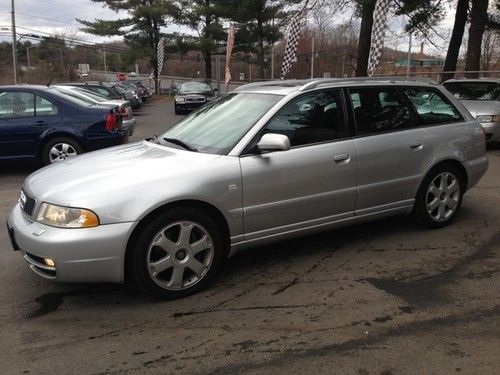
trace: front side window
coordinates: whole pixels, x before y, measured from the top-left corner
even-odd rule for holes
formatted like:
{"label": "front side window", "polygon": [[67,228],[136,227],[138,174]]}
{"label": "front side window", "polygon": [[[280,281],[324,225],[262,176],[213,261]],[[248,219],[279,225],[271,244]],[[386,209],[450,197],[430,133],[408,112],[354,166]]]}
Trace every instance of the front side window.
{"label": "front side window", "polygon": [[0,118],[14,118],[33,117],[35,114],[35,95],[31,93],[25,92],[7,92],[3,91],[5,92],[0,92]]}
{"label": "front side window", "polygon": [[431,124],[451,122],[457,121],[463,119],[459,112],[445,96],[437,90],[425,87],[404,87],[403,91],[415,108],[423,125]]}
{"label": "front side window", "polygon": [[378,133],[387,131],[400,130],[415,126],[415,122],[411,115],[410,109],[404,99],[395,87],[361,87],[349,89],[350,97],[354,112],[356,123],[357,133],[361,135],[368,134]]}
{"label": "front side window", "polygon": [[335,140],[346,137],[346,128],[340,90],[333,89],[320,91],[305,95],[293,100],[284,107],[268,124],[264,129],[263,134],[270,133],[274,133],[286,135],[290,139],[291,147]]}
{"label": "front side window", "polygon": [[458,99],[461,100],[470,100],[493,101],[500,101],[500,83],[490,82],[468,82],[450,82],[442,84]]}
{"label": "front side window", "polygon": [[55,115],[59,112],[57,106],[48,100],[37,95],[36,98],[35,109],[36,107],[36,116],[44,116]]}
{"label": "front side window", "polygon": [[159,137],[160,142],[164,139],[174,139],[202,152],[218,154],[227,154],[261,117],[267,113],[283,96],[279,95],[244,93],[233,93],[211,102],[183,119],[173,127]]}

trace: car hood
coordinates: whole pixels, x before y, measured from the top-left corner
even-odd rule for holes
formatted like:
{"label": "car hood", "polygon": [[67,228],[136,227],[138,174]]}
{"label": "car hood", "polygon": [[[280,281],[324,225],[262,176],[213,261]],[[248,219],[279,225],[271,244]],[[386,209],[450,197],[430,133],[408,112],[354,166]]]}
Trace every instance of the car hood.
{"label": "car hood", "polygon": [[196,172],[218,159],[219,155],[191,152],[142,141],[88,153],[72,159],[45,167],[27,177],[23,189],[38,200],[66,206],[78,206],[83,202],[91,201],[93,196],[100,199],[104,196],[114,197],[122,192],[133,190],[137,186],[136,195],[139,197],[144,186],[153,186],[161,181],[163,185],[169,179],[196,175]]}
{"label": "car hood", "polygon": [[500,115],[500,101],[493,101],[471,100],[463,100],[462,103],[473,116],[475,119],[479,115]]}

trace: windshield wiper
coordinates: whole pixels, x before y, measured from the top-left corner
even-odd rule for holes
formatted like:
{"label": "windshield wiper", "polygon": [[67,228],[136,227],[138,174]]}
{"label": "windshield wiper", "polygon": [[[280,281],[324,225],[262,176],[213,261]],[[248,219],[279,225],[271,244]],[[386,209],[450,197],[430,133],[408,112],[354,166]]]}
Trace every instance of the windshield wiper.
{"label": "windshield wiper", "polygon": [[164,141],[180,146],[189,151],[198,152],[198,151],[199,150],[194,147],[189,145],[178,139],[172,138],[163,138]]}

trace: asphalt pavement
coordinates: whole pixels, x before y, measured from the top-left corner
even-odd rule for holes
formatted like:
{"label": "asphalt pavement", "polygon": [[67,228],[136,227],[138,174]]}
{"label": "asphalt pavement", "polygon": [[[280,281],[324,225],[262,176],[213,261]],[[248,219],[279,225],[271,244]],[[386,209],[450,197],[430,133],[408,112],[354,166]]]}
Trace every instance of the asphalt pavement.
{"label": "asphalt pavement", "polygon": [[[425,230],[417,227],[404,217],[387,219],[249,250],[230,259],[214,286],[196,295],[176,301],[159,301],[144,295],[130,285],[92,284],[57,284],[41,279],[29,270],[19,253],[12,251],[5,229],[0,229],[0,373],[5,374],[144,374],[243,374],[307,373],[312,374],[498,374],[500,363],[500,150],[489,150],[490,168],[479,184],[465,195],[463,206],[454,225],[438,230]],[[138,125],[132,141],[159,134],[181,118],[173,114],[172,103],[159,100],[149,104],[137,115]],[[8,211],[16,202],[23,179],[34,169],[33,165],[0,166],[0,221],[4,222]]]}

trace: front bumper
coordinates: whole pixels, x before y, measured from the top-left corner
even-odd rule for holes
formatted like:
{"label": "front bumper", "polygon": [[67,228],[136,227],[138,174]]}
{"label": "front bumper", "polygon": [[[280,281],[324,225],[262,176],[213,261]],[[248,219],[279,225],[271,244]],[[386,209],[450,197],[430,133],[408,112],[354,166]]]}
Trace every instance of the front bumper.
{"label": "front bumper", "polygon": [[500,141],[500,123],[498,122],[490,122],[488,123],[481,123],[481,124],[485,131],[487,139],[487,142],[495,143],[499,143]]}
{"label": "front bumper", "polygon": [[179,103],[175,102],[175,104],[174,104],[177,109],[181,111],[187,111],[185,112],[193,111],[201,107],[207,103],[206,101],[204,102],[193,102],[189,103],[183,102],[185,103]]}
{"label": "front bumper", "polygon": [[[134,222],[103,225],[94,228],[78,229],[67,229],[50,227],[30,220],[23,214],[18,203],[11,212],[7,220],[7,225],[14,249],[18,248],[31,269],[40,276],[47,279],[64,282],[108,282],[119,283],[124,281],[124,262],[126,245],[135,224]],[[53,268],[43,263],[44,258],[52,258],[56,264]]]}

